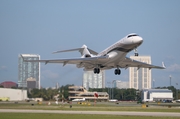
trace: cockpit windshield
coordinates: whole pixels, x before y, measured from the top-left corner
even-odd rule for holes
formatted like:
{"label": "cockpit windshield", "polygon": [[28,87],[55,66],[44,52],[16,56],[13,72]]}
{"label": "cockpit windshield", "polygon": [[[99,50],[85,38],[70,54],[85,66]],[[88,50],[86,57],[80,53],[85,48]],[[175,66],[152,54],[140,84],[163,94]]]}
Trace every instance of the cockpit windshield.
{"label": "cockpit windshield", "polygon": [[136,34],[130,34],[132,35],[128,35],[127,38],[134,36],[140,36]]}

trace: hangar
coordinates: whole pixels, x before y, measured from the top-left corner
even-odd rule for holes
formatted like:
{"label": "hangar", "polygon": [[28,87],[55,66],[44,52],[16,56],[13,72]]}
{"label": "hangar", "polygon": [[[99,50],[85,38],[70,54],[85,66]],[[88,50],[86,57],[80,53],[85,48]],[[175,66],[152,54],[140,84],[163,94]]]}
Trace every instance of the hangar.
{"label": "hangar", "polygon": [[147,102],[158,101],[162,101],[167,100],[172,101],[173,99],[173,92],[171,90],[167,89],[143,89],[141,93],[141,96],[142,102]]}

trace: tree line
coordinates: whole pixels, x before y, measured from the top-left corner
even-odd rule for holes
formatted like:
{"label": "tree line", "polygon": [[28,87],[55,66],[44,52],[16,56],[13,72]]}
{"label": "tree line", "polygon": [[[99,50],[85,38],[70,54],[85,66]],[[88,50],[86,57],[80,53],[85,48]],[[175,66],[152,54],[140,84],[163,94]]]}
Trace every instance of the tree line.
{"label": "tree line", "polygon": [[[73,85],[68,85],[64,86],[59,87],[61,88],[55,89],[50,88],[46,89],[45,88],[39,89],[33,89],[29,91],[28,92],[28,98],[44,98],[42,99],[46,101],[50,100],[54,100],[54,96],[57,95],[60,100],[68,100],[68,95],[69,97],[68,91],[68,87]],[[136,89],[119,89],[115,88],[111,89],[107,88],[103,88],[101,89],[89,89],[90,92],[107,92],[109,95],[110,99],[114,99],[123,100],[133,100],[131,101],[137,100],[137,93]]]}
{"label": "tree line", "polygon": [[[109,99],[115,99],[125,101],[137,101],[141,100],[141,91],[132,88],[126,89],[110,88],[101,88],[93,89],[95,88],[90,88],[89,91],[92,92],[107,92],[109,95]],[[57,97],[61,100],[63,99],[68,100],[68,95],[69,97],[68,91],[68,87],[73,85],[64,85],[66,86],[62,86],[58,89],[50,89],[52,88],[47,89],[47,90],[43,88],[41,89],[34,89],[29,92],[28,95],[29,98],[41,97],[42,98],[45,100],[54,100],[54,96],[58,94],[59,94],[59,97]],[[174,99],[178,98],[179,100],[180,96],[177,89],[173,86],[168,86],[170,87],[158,87],[155,89],[168,89],[172,91],[173,93],[173,97]]]}
{"label": "tree line", "polygon": [[70,84],[63,86],[59,87],[61,88],[55,89],[50,88],[46,89],[45,88],[37,89],[33,89],[28,91],[28,98],[43,98],[43,100],[47,101],[51,100],[55,100],[54,96],[55,97],[58,96],[56,97],[60,100],[68,100],[68,95],[69,97],[68,91],[68,87],[70,86],[74,86],[72,85],[68,85]]}

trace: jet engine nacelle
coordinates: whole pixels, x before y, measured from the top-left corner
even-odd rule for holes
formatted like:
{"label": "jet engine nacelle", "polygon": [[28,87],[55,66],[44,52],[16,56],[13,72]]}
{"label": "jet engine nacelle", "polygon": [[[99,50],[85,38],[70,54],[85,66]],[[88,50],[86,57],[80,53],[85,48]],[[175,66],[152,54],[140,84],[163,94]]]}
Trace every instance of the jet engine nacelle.
{"label": "jet engine nacelle", "polygon": [[93,55],[91,54],[84,54],[82,57],[84,58],[93,57]]}
{"label": "jet engine nacelle", "polygon": [[118,51],[113,51],[107,54],[109,57],[109,59],[115,58],[118,54]]}
{"label": "jet engine nacelle", "polygon": [[84,57],[91,57],[91,55],[89,54],[85,54]]}

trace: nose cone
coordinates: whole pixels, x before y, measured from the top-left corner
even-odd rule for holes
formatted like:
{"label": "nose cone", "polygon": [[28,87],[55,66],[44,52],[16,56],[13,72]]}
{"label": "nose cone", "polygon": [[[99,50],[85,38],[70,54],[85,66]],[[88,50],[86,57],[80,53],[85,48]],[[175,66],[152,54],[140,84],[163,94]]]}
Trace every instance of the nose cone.
{"label": "nose cone", "polygon": [[143,42],[143,38],[139,36],[137,36],[132,39],[133,43],[141,44]]}
{"label": "nose cone", "polygon": [[133,37],[129,37],[126,39],[124,41],[125,44],[141,44],[143,42],[143,38],[139,36],[131,36]]}

